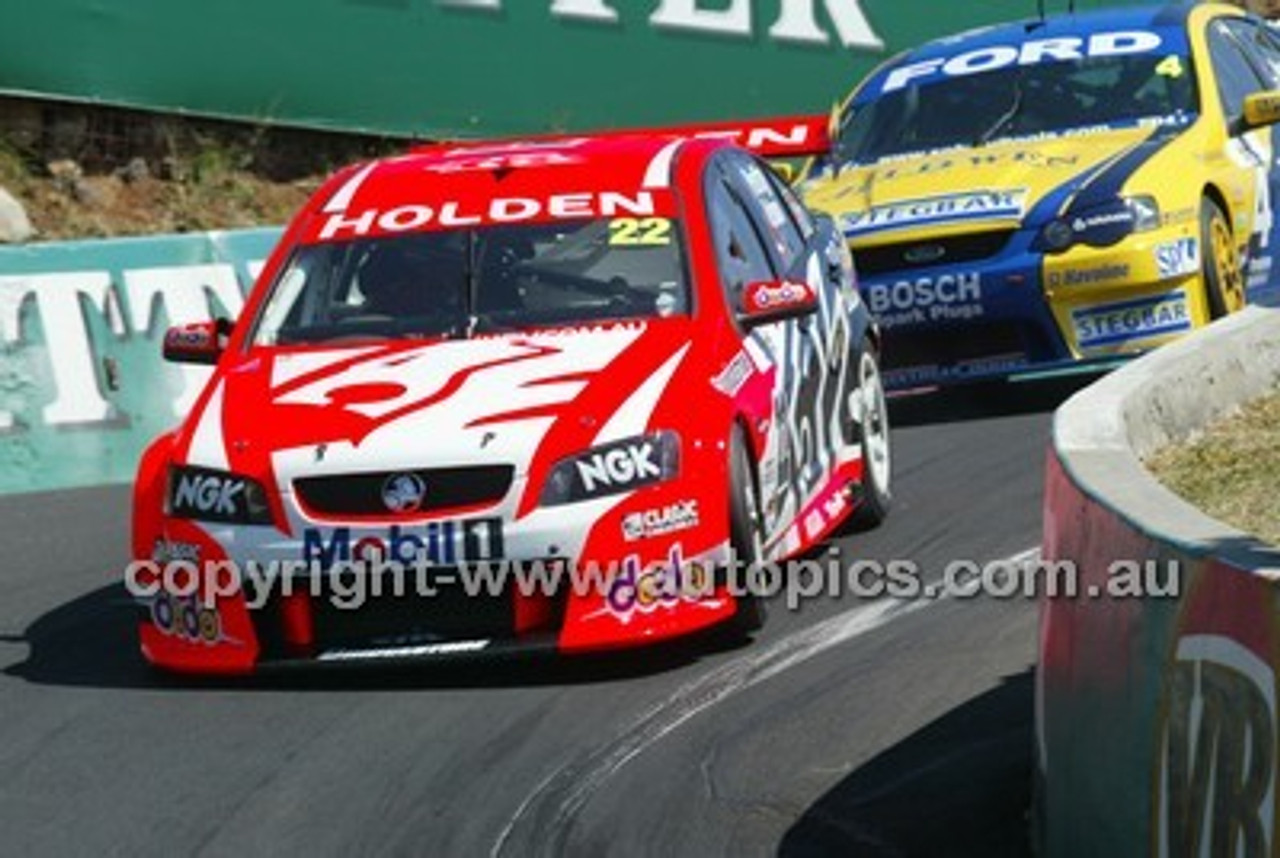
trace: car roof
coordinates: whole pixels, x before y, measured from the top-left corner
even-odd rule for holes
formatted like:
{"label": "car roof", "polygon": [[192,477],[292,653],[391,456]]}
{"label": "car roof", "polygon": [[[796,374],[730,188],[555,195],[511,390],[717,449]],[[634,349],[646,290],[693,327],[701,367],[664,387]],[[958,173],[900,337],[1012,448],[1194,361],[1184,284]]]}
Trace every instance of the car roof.
{"label": "car roof", "polygon": [[[885,84],[898,69],[932,63],[937,65],[963,54],[970,57],[999,56],[1001,51],[1031,42],[1052,43],[1056,40],[1074,40],[1081,46],[1093,44],[1092,37],[1102,34],[1125,34],[1156,31],[1176,50],[1187,50],[1187,21],[1198,4],[1193,2],[1158,6],[1132,6],[1059,13],[987,26],[936,39],[901,53],[879,66],[857,86],[852,96],[854,104],[862,104],[879,97],[882,92],[897,87]],[[1226,12],[1236,8],[1219,4]]]}
{"label": "car roof", "polygon": [[897,61],[910,62],[951,56],[961,49],[967,51],[1056,37],[1084,36],[1101,31],[1162,29],[1184,26],[1195,4],[1115,7],[1074,12],[1048,14],[1043,19],[1036,17],[984,27],[933,40],[899,55]]}
{"label": "car roof", "polygon": [[[302,239],[308,243],[391,233],[599,216],[674,217],[676,212],[673,165],[677,154],[694,140],[679,135],[618,132],[601,135],[570,135],[490,142],[434,144],[351,168],[312,200],[313,221]],[[702,152],[733,144],[726,139],[697,141]]]}

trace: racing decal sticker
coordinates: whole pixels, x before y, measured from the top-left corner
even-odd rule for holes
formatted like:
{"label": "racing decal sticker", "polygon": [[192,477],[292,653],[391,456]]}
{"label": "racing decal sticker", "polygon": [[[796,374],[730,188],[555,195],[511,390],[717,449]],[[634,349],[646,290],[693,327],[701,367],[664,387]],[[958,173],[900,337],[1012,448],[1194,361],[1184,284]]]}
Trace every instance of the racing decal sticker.
{"label": "racing decal sticker", "polygon": [[609,223],[609,246],[637,246],[642,247],[670,245],[672,223],[670,219],[655,217],[641,218],[626,217],[613,219]]}
{"label": "racing decal sticker", "polygon": [[1201,264],[1198,238],[1188,237],[1157,245],[1154,252],[1158,274],[1161,279],[1171,278],[1199,272]]}
{"label": "racing decal sticker", "polygon": [[505,224],[627,215],[647,218],[656,214],[657,206],[652,192],[643,190],[630,195],[617,192],[589,192],[551,195],[545,198],[519,197],[495,197],[482,204],[467,205],[460,201],[444,201],[436,205],[412,203],[389,209],[366,209],[358,214],[336,213],[327,216],[315,237],[321,241],[361,237],[373,234],[395,234],[429,230],[462,228],[486,224]]}
{"label": "racing decal sticker", "polygon": [[488,648],[492,642],[488,639],[449,641],[435,643],[365,649],[338,649],[321,652],[315,657],[319,661],[342,662],[368,660],[386,660],[437,657],[478,653]]}
{"label": "racing decal sticker", "polygon": [[727,396],[732,397],[736,395],[750,377],[754,369],[752,361],[745,351],[738,351],[719,374],[712,379],[711,383],[714,388]]}
{"label": "racing decal sticker", "polygon": [[1028,66],[1040,63],[1079,60],[1089,57],[1118,56],[1153,52],[1165,42],[1161,35],[1151,31],[1134,30],[1093,33],[1086,38],[1074,36],[1024,41],[1019,45],[996,45],[980,47],[948,58],[934,58],[899,66],[888,72],[881,87],[881,93],[888,93],[915,84],[988,72],[1013,66]]}
{"label": "racing decal sticker", "polygon": [[1183,291],[1177,290],[1164,294],[1132,300],[1076,309],[1071,313],[1079,348],[1095,348],[1123,342],[1152,338],[1191,329],[1191,321],[1186,297]]}
{"label": "racing decal sticker", "polygon": [[1131,272],[1131,265],[1115,263],[1087,268],[1071,268],[1050,270],[1047,275],[1047,285],[1051,288],[1091,285],[1129,279]]}
{"label": "racing decal sticker", "polygon": [[623,536],[627,542],[697,527],[700,522],[697,500],[687,499],[678,501],[661,508],[645,510],[631,513],[624,516],[621,524]]}
{"label": "racing decal sticker", "polygon": [[643,566],[637,554],[629,555],[622,563],[621,571],[611,582],[606,599],[610,611],[623,620],[635,612],[649,613],[660,607],[669,607],[681,601],[699,601],[712,595],[714,591],[714,582],[710,565],[701,560],[684,558],[682,546],[678,543],[671,548],[667,560]]}
{"label": "racing decal sticker", "polygon": [[815,291],[806,283],[798,281],[783,281],[779,283],[764,281],[750,284],[746,287],[742,295],[743,309],[749,313],[761,313],[773,310],[780,311],[792,307],[800,307],[812,305],[815,300]]}
{"label": "racing decal sticker", "polygon": [[203,604],[195,596],[179,597],[161,590],[151,601],[150,616],[153,625],[164,635],[195,643],[213,646],[225,640],[219,615],[215,608]]}
{"label": "racing decal sticker", "polygon": [[502,519],[498,518],[479,518],[459,521],[433,521],[420,526],[391,525],[386,531],[357,532],[354,536],[351,527],[318,528],[310,527],[304,529],[301,550],[303,561],[329,568],[341,563],[362,562],[397,562],[403,564],[452,565],[462,561],[486,561],[504,558]]}
{"label": "racing decal sticker", "polygon": [[1027,196],[1027,189],[981,190],[901,201],[847,213],[842,218],[841,226],[846,237],[854,237],[892,229],[947,223],[1001,218],[1020,219],[1024,213]]}
{"label": "racing decal sticker", "polygon": [[983,296],[980,274],[975,271],[940,274],[936,276],[925,276],[888,283],[871,283],[863,285],[863,292],[869,308],[877,317],[882,327],[887,329],[902,325],[948,321],[963,321],[981,317],[984,311],[981,303]]}

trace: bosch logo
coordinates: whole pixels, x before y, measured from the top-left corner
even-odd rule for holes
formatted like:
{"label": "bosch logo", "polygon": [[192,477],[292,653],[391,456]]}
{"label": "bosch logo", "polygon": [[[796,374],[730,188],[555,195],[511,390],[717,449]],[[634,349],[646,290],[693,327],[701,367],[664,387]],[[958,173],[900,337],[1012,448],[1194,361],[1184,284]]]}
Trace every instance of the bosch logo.
{"label": "bosch logo", "polygon": [[220,516],[235,516],[240,510],[240,502],[245,492],[245,480],[210,475],[192,474],[183,474],[178,479],[173,499],[174,510],[194,511],[201,513],[210,513]]}
{"label": "bosch logo", "polygon": [[578,474],[587,493],[592,493],[601,488],[613,488],[656,481],[663,474],[655,457],[655,448],[652,442],[644,441],[614,448],[591,456],[577,463]]}
{"label": "bosch logo", "polygon": [[383,484],[381,495],[383,503],[388,511],[398,513],[413,512],[421,507],[426,493],[424,481],[415,473],[403,473],[390,476]]}

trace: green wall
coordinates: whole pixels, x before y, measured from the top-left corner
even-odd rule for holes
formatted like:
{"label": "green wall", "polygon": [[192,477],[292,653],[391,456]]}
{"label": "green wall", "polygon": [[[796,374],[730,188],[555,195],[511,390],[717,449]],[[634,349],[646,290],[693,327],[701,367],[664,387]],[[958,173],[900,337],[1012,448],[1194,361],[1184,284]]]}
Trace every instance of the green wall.
{"label": "green wall", "polygon": [[57,243],[0,249],[0,493],[130,481],[141,450],[151,438],[175,424],[209,375],[209,368],[177,367],[159,358],[163,332],[169,325],[239,311],[252,276],[278,236],[278,229],[125,240]]}
{"label": "green wall", "polygon": [[[722,119],[825,110],[864,73],[893,53],[930,38],[982,24],[1034,15],[1035,0],[415,0],[221,0],[199,3],[181,0],[44,0],[8,3],[0,33],[0,90],[206,114],[434,137]],[[864,18],[870,34],[842,39],[835,21]],[[697,11],[707,28],[661,23]],[[581,17],[584,6],[617,13],[613,23]],[[826,42],[798,40],[794,21],[811,21],[810,35]],[[736,10],[748,13],[735,35],[724,16]],[[792,38],[773,35],[785,9]],[[1104,0],[1080,0],[1080,8],[1104,5]]]}

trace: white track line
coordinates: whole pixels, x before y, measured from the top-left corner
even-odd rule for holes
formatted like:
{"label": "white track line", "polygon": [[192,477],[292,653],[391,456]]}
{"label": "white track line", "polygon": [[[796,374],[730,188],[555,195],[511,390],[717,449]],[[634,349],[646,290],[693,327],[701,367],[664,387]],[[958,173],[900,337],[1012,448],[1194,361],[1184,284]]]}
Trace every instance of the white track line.
{"label": "white track line", "polygon": [[[639,717],[610,742],[557,768],[526,797],[498,836],[489,855],[499,857],[517,827],[522,824],[535,802],[559,793],[548,830],[535,840],[536,848],[553,854],[561,851],[550,836],[562,831],[566,837],[573,820],[600,786],[634,758],[692,718],[725,699],[807,661],[835,647],[880,628],[897,619],[947,599],[943,596],[929,600],[882,599],[869,605],[856,607],[762,646],[752,646],[749,651],[688,682]],[[995,562],[1004,565],[1024,565],[1040,558],[1039,545]]]}

